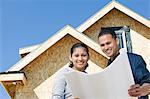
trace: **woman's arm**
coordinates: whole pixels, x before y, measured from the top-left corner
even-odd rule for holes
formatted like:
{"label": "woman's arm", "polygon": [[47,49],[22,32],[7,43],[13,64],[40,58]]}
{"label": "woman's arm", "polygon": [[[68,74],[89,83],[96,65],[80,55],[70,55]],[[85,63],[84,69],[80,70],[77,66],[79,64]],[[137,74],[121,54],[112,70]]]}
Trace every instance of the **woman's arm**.
{"label": "woman's arm", "polygon": [[50,99],[63,99],[64,97],[65,90],[66,86],[66,83],[65,78],[63,73],[58,73],[55,78],[54,83],[52,90],[52,98]]}

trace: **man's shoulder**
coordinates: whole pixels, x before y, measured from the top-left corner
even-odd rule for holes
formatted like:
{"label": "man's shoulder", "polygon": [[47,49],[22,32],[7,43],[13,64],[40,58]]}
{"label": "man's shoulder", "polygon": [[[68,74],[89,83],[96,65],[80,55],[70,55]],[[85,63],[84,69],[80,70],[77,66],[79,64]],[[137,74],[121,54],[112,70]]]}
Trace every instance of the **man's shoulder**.
{"label": "man's shoulder", "polygon": [[142,56],[138,54],[132,53],[127,52],[128,57],[130,61],[136,62],[142,60],[143,60]]}
{"label": "man's shoulder", "polygon": [[139,58],[137,57],[143,57],[140,55],[135,53],[131,53],[127,52],[128,56],[130,57],[137,58],[135,57]]}

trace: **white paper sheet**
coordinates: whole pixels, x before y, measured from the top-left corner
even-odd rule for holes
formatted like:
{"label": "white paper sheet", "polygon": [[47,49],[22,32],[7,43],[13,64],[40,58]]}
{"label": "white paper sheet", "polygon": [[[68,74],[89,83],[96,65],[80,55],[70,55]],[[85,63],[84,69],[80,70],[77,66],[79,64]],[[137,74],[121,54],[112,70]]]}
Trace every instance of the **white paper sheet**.
{"label": "white paper sheet", "polygon": [[128,90],[130,86],[134,84],[134,81],[127,55],[126,51],[121,51],[119,56],[106,68],[101,72],[93,74],[87,74],[80,72],[74,71],[76,72],[69,73],[65,75],[68,83],[73,94],[73,96],[79,97],[77,98],[81,99],[138,99],[136,98],[131,98],[128,94]]}

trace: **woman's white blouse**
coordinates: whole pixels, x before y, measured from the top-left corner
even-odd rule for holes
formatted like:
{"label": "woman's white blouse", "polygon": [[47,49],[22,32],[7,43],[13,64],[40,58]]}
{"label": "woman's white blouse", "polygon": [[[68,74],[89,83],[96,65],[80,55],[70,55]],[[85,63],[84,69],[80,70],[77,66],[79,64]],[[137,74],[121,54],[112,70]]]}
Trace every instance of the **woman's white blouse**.
{"label": "woman's white blouse", "polygon": [[55,78],[54,83],[52,90],[52,99],[65,99],[70,98],[68,99],[73,99],[73,97],[71,93],[71,91],[66,81],[64,74],[67,73],[74,71],[73,69],[69,67],[66,67],[64,68],[58,72]]}

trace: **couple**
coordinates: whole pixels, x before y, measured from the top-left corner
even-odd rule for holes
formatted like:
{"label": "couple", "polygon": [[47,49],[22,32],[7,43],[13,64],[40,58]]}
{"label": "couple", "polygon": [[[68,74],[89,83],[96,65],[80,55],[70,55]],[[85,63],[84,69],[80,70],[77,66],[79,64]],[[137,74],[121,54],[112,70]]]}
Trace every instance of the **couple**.
{"label": "couple", "polygon": [[[52,99],[79,99],[76,97],[72,97],[72,95],[64,76],[65,73],[70,72],[76,70],[86,73],[85,70],[88,66],[87,60],[88,62],[89,56],[88,48],[85,44],[81,43],[77,43],[73,45],[70,51],[70,57],[71,65],[70,63],[69,67],[65,68],[61,71],[60,71],[56,77],[52,91]],[[146,64],[142,57],[139,55],[131,53],[127,53],[131,67],[135,83],[135,85],[131,85],[128,91],[128,94],[133,97],[138,97],[138,99],[148,99],[148,94],[150,94],[150,74],[146,67]],[[100,32],[98,36],[98,42],[103,52],[110,58],[108,61],[108,62],[107,66],[112,63],[119,54],[119,50],[118,45],[119,42],[114,31],[110,30],[104,30]]]}

